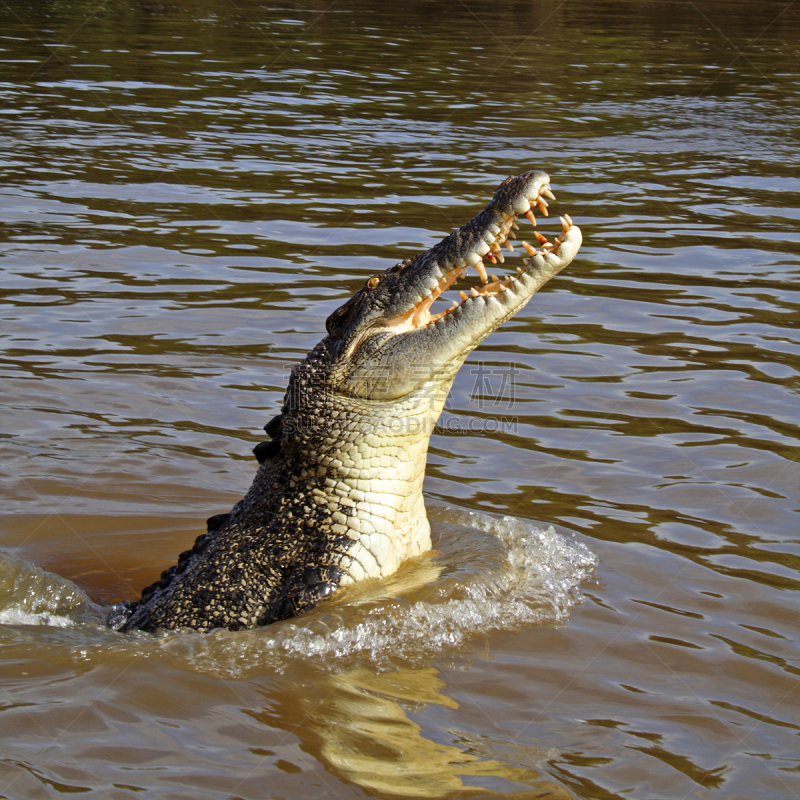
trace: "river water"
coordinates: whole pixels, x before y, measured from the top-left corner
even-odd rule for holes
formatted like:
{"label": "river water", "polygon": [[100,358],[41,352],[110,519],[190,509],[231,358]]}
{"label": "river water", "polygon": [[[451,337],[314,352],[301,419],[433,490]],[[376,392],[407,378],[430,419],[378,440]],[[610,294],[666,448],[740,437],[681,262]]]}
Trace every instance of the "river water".
{"label": "river water", "polygon": [[[420,798],[508,796],[522,798],[795,798],[800,796],[800,544],[800,284],[800,5],[778,2],[369,2],[27,2],[8,0],[0,6],[0,242],[2,366],[2,526],[0,530],[0,797],[35,799],[75,793],[98,798]],[[252,632],[155,636],[114,634],[101,623],[111,603],[134,596],[247,490],[256,466],[250,451],[280,406],[289,370],[322,336],[325,318],[372,274],[435,242],[482,207],[503,177],[533,168],[550,172],[558,213],[568,212],[585,233],[580,256],[518,316],[486,341],[461,370],[430,449],[425,490],[436,549],[385,583],[351,590],[305,617]],[[538,224],[547,235],[559,230],[553,217]]]}

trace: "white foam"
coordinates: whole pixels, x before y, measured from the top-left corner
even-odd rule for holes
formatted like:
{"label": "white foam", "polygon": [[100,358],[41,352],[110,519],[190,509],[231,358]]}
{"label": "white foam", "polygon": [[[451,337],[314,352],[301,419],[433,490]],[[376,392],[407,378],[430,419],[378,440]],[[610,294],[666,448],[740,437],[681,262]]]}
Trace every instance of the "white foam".
{"label": "white foam", "polygon": [[252,631],[234,633],[219,631],[204,635],[171,635],[161,640],[163,648],[198,668],[230,675],[264,667],[283,672],[295,658],[312,661],[335,671],[366,661],[379,669],[399,662],[412,665],[428,662],[430,658],[463,647],[468,641],[497,630],[517,629],[532,625],[563,625],[572,607],[581,600],[579,584],[593,574],[598,560],[584,545],[561,536],[551,527],[543,531],[527,521],[475,512],[434,507],[431,517],[439,556],[419,562],[394,579],[349,588],[343,600],[323,605],[305,616]]}
{"label": "white foam", "polygon": [[70,627],[75,624],[69,617],[53,614],[46,612],[32,613],[18,606],[11,606],[0,610],[0,625],[24,625],[31,626],[44,625],[54,627],[65,628]]}
{"label": "white foam", "polygon": [[306,626],[296,626],[292,634],[284,635],[278,643],[284,652],[305,655],[331,654],[338,657],[359,651],[367,652],[376,659],[401,647],[425,656],[437,650],[462,644],[466,639],[495,630],[544,623],[559,624],[565,621],[571,608],[579,598],[576,590],[580,581],[589,575],[596,565],[596,558],[582,545],[568,542],[551,527],[544,531],[510,517],[498,519],[468,511],[469,516],[458,521],[494,534],[508,546],[506,563],[497,573],[484,575],[468,584],[450,587],[454,596],[442,598],[442,602],[419,601],[408,603],[388,601],[384,609],[352,626],[342,626],[323,636]]}
{"label": "white foam", "polygon": [[87,657],[104,652],[107,647],[140,652],[157,651],[178,661],[181,667],[228,677],[265,669],[284,672],[298,659],[312,661],[318,666],[338,672],[366,662],[379,670],[400,664],[419,665],[443,654],[455,653],[468,642],[498,630],[511,630],[533,625],[563,625],[574,605],[581,600],[580,583],[593,575],[597,559],[584,545],[522,520],[434,505],[429,509],[436,551],[412,560],[388,579],[349,586],[306,615],[251,631],[231,632],[222,630],[209,633],[117,634],[101,623],[109,609],[101,610],[74,584],[15,557],[0,553],[0,625],[70,628],[71,644]]}

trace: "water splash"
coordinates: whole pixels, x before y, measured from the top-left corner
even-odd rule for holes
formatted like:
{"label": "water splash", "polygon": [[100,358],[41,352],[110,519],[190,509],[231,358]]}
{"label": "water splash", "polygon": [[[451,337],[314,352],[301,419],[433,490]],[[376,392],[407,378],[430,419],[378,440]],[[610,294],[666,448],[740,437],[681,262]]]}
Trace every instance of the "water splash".
{"label": "water splash", "polygon": [[496,630],[510,630],[532,625],[558,625],[565,622],[574,604],[581,601],[580,584],[594,573],[598,560],[585,545],[558,535],[552,527],[542,530],[528,521],[436,505],[429,508],[436,550],[411,561],[389,579],[348,586],[328,602],[302,617],[250,631],[232,632],[221,630],[208,633],[117,634],[101,624],[108,610],[99,608],[74,584],[15,557],[0,554],[0,624],[73,629],[68,641],[81,660],[92,659],[109,647],[147,657],[164,657],[192,670],[232,677],[265,667],[282,673],[298,658],[337,672],[366,662],[379,669],[424,664],[440,654],[457,652],[468,642]]}
{"label": "water splash", "polygon": [[85,593],[69,581],[39,568],[29,562],[7,553],[0,553],[0,625],[46,626],[64,628],[75,625],[80,613],[91,605]]}
{"label": "water splash", "polygon": [[461,649],[467,642],[496,630],[518,629],[529,625],[557,625],[565,622],[572,607],[581,600],[579,585],[594,573],[598,560],[586,546],[557,534],[552,527],[543,530],[524,520],[435,506],[430,511],[437,553],[412,561],[388,580],[349,587],[339,598],[302,617],[257,630],[233,634],[222,630],[203,636],[168,636],[162,645],[175,656],[226,676],[240,675],[256,666],[282,672],[296,659],[311,660],[324,668],[341,671],[366,662],[379,669],[428,663],[432,657]]}

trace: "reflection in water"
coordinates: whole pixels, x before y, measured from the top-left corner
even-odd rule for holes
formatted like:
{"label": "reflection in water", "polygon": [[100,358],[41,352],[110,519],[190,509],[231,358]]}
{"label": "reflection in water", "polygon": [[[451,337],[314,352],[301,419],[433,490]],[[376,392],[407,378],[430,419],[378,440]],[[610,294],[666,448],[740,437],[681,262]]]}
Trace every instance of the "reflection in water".
{"label": "reflection in water", "polygon": [[[485,796],[566,799],[574,796],[529,768],[509,764],[481,755],[486,743],[472,742],[468,735],[448,730],[445,738],[458,741],[460,746],[433,741],[409,715],[434,705],[457,710],[458,704],[441,692],[445,684],[434,667],[415,669],[402,667],[395,672],[377,673],[369,669],[358,669],[348,673],[319,673],[314,685],[289,683],[278,697],[270,697],[266,709],[251,714],[269,726],[284,729],[299,737],[302,749],[316,758],[334,775],[380,797],[410,797],[427,798]],[[523,793],[516,792],[506,782],[531,787]],[[494,781],[497,791],[487,789]]]}

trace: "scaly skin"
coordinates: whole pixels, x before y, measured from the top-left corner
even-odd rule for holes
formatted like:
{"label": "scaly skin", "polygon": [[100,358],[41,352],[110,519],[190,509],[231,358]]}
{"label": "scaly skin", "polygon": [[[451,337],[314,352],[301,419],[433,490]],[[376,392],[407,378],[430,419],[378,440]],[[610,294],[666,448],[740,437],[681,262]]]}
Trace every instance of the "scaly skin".
{"label": "scaly skin", "polygon": [[[227,514],[210,518],[207,533],[132,604],[110,622],[122,630],[172,628],[250,628],[300,614],[346,583],[392,574],[405,559],[429,550],[431,543],[422,490],[428,442],[454,378],[469,353],[491,332],[523,307],[534,293],[572,260],[581,244],[581,233],[568,217],[562,220],[562,232],[552,245],[540,236],[540,251],[523,242],[530,257],[512,278],[488,280],[481,257],[495,261],[519,215],[533,220],[531,205],[546,213],[549,178],[544,172],[530,172],[504,182],[482,213],[429,250],[375,276],[327,321],[328,335],[292,372],[281,415],[265,427],[272,440],[254,449],[261,465],[247,495]],[[468,270],[473,266],[483,281],[452,308],[432,316],[429,309],[434,300]]]}

